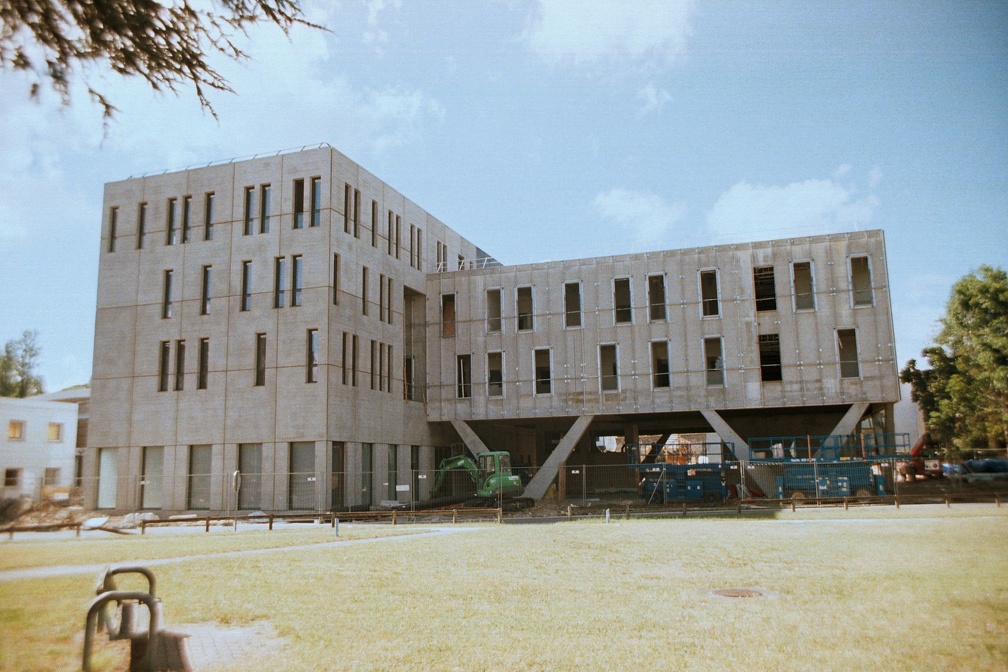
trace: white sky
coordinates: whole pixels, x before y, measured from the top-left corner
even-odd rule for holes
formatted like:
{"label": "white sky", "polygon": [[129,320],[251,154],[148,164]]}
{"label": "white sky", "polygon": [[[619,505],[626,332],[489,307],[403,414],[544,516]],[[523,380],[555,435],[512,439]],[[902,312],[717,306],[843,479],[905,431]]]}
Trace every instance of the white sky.
{"label": "white sky", "polygon": [[87,381],[90,377],[103,183],[133,175],[324,142],[331,144],[505,263],[521,263],[873,228],[885,229],[899,364],[930,343],[953,281],[984,263],[1008,268],[1008,5],[996,2],[706,2],[554,0],[303,2],[309,17],[330,27],[332,34],[295,28],[289,40],[275,28],[254,29],[243,44],[253,59],[240,64],[216,61],[237,93],[212,96],[219,121],[200,108],[191,89],[157,95],[140,83],[94,72],[88,76],[121,110],[104,133],[99,109],[78,91],[67,109],[50,97],[29,103],[25,78],[0,72],[0,343],[37,328],[43,349],[41,369],[47,391]]}

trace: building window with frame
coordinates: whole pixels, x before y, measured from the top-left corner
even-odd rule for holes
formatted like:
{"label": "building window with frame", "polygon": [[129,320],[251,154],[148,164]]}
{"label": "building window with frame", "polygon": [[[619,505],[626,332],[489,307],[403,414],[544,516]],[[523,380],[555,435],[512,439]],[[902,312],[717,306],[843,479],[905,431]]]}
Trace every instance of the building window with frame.
{"label": "building window with frame", "polygon": [[175,370],[175,391],[184,391],[185,349],[185,340],[176,340],[176,347]]}
{"label": "building window with frame", "polygon": [[294,255],[292,258],[292,276],[291,299],[291,307],[302,306],[303,267],[303,259],[301,255]]}
{"label": "building window with frame", "polygon": [[395,258],[400,260],[401,242],[401,217],[396,214],[395,221]]}
{"label": "building window with frame", "polygon": [[177,199],[170,197],[167,201],[166,228],[166,245],[174,245],[178,243],[178,234],[175,221],[176,213]]}
{"label": "building window with frame", "polygon": [[[385,357],[386,349],[384,344],[379,343],[378,350],[378,389],[381,393],[385,391],[385,376],[386,366]],[[389,369],[391,366],[391,362],[389,362]]]}
{"label": "building window with frame", "polygon": [[759,334],[758,339],[761,374],[761,379],[763,382],[782,381],[782,366],[779,334]]}
{"label": "building window with frame", "polygon": [[718,274],[717,270],[703,270],[699,272],[699,279],[702,309],[702,317],[708,317],[718,316],[720,313],[718,283]]}
{"label": "building window with frame", "polygon": [[387,253],[389,256],[393,256],[393,247],[395,236],[394,232],[395,222],[395,216],[393,210],[388,210],[387,235]]}
{"label": "building window with frame", "polygon": [[386,374],[386,389],[390,394],[392,391],[393,374],[392,370],[393,352],[393,344],[387,344],[387,355],[386,360],[388,363]]}
{"label": "building window with frame", "polygon": [[293,220],[292,229],[302,229],[304,226],[304,178],[293,179]]}
{"label": "building window with frame", "polygon": [[266,379],[266,354],[267,338],[265,333],[257,333],[255,339],[255,386],[264,386]]}
{"label": "building window with frame", "polygon": [[350,371],[351,375],[351,386],[356,387],[357,385],[358,357],[359,339],[356,334],[352,335],[351,344],[351,367]]}
{"label": "building window with frame", "polygon": [[618,349],[616,344],[601,344],[599,350],[600,390],[603,392],[619,390],[618,355]]}
{"label": "building window with frame", "polygon": [[255,190],[253,186],[249,186],[244,188],[244,207],[243,218],[244,222],[243,235],[251,235],[253,231],[255,212]]}
{"label": "building window with frame", "polygon": [[61,471],[59,467],[46,467],[44,471],[43,480],[43,486],[56,486],[59,481]]}
{"label": "building window with frame", "polygon": [[15,488],[20,487],[21,473],[21,469],[15,468],[6,468],[4,472],[4,487],[9,488]]}
{"label": "building window with frame", "polygon": [[814,279],[813,270],[811,261],[803,261],[792,263],[792,276],[794,311],[811,310],[815,310],[815,302]]}
{"label": "building window with frame", "polygon": [[655,341],[650,343],[652,370],[652,383],[654,389],[671,387],[670,380],[670,366],[667,341]]}
{"label": "building window with frame", "polygon": [[379,214],[378,202],[375,200],[371,200],[371,246],[376,249],[377,245],[377,230],[379,218]]}
{"label": "building window with frame", "polygon": [[306,337],[306,383],[315,383],[318,379],[318,360],[319,342],[318,329],[308,329]]}
{"label": "building window with frame", "polygon": [[565,327],[570,328],[582,327],[581,297],[580,286],[580,282],[570,282],[564,284],[564,299]]}
{"label": "building window with frame", "polygon": [[722,341],[720,337],[709,337],[703,339],[704,356],[706,375],[706,384],[709,386],[724,386],[724,366],[722,346]]}
{"label": "building window with frame", "polygon": [[25,425],[25,421],[21,420],[9,420],[8,427],[8,439],[16,441],[20,440],[24,440]]}
{"label": "building window with frame", "polygon": [[456,362],[456,397],[460,399],[467,399],[472,397],[472,387],[471,354],[457,355]]}
{"label": "building window with frame", "polygon": [[344,198],[344,233],[351,234],[351,224],[353,204],[353,188],[349,183],[345,183]]}
{"label": "building window with frame", "polygon": [[501,300],[501,288],[494,288],[486,291],[486,328],[488,333],[497,333],[502,331],[502,318],[501,311],[502,307]]}
{"label": "building window with frame", "polygon": [[209,241],[213,240],[213,229],[215,192],[208,192],[205,194],[204,205],[204,240]]}
{"label": "building window with frame", "polygon": [[777,309],[774,270],[774,266],[761,266],[753,268],[754,286],[755,304],[757,312],[770,311],[774,311]]}
{"label": "building window with frame", "polygon": [[199,339],[198,360],[198,366],[197,389],[203,390],[208,388],[209,358],[209,338],[204,337]]}
{"label": "building window with frame", "polygon": [[118,207],[111,207],[109,213],[109,225],[108,252],[111,253],[115,252],[116,248],[117,234],[117,229]]}
{"label": "building window with frame", "polygon": [[313,177],[310,182],[311,194],[311,218],[310,225],[312,228],[321,226],[321,177]]}
{"label": "building window with frame", "polygon": [[417,244],[417,270],[423,271],[423,251],[424,251],[422,239],[423,237],[423,230],[418,227],[417,232],[417,236],[416,240]]}
{"label": "building window with frame", "polygon": [[548,348],[534,350],[534,391],[535,395],[546,395],[551,394],[551,350]]}
{"label": "building window with frame", "polygon": [[516,305],[517,327],[518,331],[526,331],[533,330],[534,326],[534,310],[533,289],[530,285],[523,287],[518,287],[516,291]]}
{"label": "building window with frame", "polygon": [[251,307],[252,289],[252,260],[246,260],[242,262],[241,291],[242,292],[240,309],[243,313],[249,311]]}
{"label": "building window with frame", "polygon": [[340,255],[334,252],[333,259],[332,284],[332,294],[333,292],[332,301],[333,305],[339,305],[340,283]]}
{"label": "building window with frame", "polygon": [[161,341],[159,347],[159,364],[158,387],[158,392],[164,392],[168,390],[169,378],[170,356],[170,341]]}
{"label": "building window with frame", "polygon": [[394,280],[391,276],[386,278],[387,286],[386,295],[387,299],[386,303],[387,319],[387,323],[392,326],[393,322],[393,296]]}
{"label": "building window with frame", "polygon": [[173,311],[172,288],[173,270],[164,270],[163,281],[163,291],[162,314],[162,319],[168,319],[172,317]]}
{"label": "building window with frame", "polygon": [[455,294],[443,294],[441,298],[441,315],[442,337],[454,337],[456,334],[456,327],[455,323],[456,319]]}
{"label": "building window with frame", "polygon": [[181,242],[184,244],[190,241],[191,220],[192,210],[192,196],[185,196],[183,199],[181,235]]}
{"label": "building window with frame", "polygon": [[837,329],[837,348],[841,378],[856,378],[860,377],[859,361],[857,346],[856,329]]}
{"label": "building window with frame", "polygon": [[343,385],[347,385],[349,380],[349,361],[348,357],[349,335],[347,332],[342,332],[341,366],[341,381]]}
{"label": "building window with frame", "polygon": [[138,204],[137,223],[137,244],[136,249],[143,249],[144,245],[147,202],[142,202]]}
{"label": "building window with frame", "polygon": [[851,257],[849,261],[850,269],[850,278],[853,306],[869,306],[873,305],[873,291],[870,265],[868,256],[861,256],[859,257]]}
{"label": "building window with frame", "polygon": [[629,278],[616,278],[613,283],[614,311],[614,320],[616,324],[625,324],[632,323],[632,307],[631,284]]}
{"label": "building window with frame", "polygon": [[267,184],[260,185],[260,223],[259,232],[262,234],[269,233],[271,216],[271,186]]}
{"label": "building window with frame", "polygon": [[667,320],[666,307],[665,276],[660,274],[648,276],[648,290],[649,318],[651,322],[659,321],[663,321]]}
{"label": "building window with frame", "polygon": [[211,293],[212,266],[206,265],[202,267],[202,281],[201,296],[200,315],[208,315],[210,311]]}
{"label": "building window with frame", "polygon": [[369,365],[370,381],[370,390],[377,390],[377,380],[380,374],[377,369],[377,358],[378,342],[372,338],[370,341],[370,361]]}
{"label": "building window with frame", "polygon": [[369,270],[367,266],[362,267],[361,282],[361,295],[362,315],[367,316],[369,311],[368,300],[368,290]]}
{"label": "building window with frame", "polygon": [[487,395],[490,397],[504,397],[503,379],[504,361],[504,352],[487,352]]}
{"label": "building window with frame", "polygon": [[47,426],[47,441],[54,442],[61,442],[63,439],[63,423],[49,422]]}
{"label": "building window with frame", "polygon": [[276,257],[275,262],[274,291],[274,308],[283,308],[285,305],[285,257]]}

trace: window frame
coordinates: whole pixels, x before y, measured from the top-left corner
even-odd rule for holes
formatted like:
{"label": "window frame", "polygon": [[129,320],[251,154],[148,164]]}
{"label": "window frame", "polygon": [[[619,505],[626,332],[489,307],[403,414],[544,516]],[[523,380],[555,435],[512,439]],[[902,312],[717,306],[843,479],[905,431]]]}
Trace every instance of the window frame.
{"label": "window frame", "polygon": [[[629,276],[614,277],[612,283],[613,313],[614,325],[633,324],[633,292],[632,281]],[[627,301],[625,305],[619,303],[617,294],[622,283],[626,284]],[[626,319],[620,319],[622,313]]]}
{"label": "window frame", "polygon": [[[553,394],[553,381],[552,377],[553,367],[552,356],[553,352],[551,347],[544,348],[534,348],[532,353],[533,357],[533,396],[549,396]],[[548,389],[545,391],[540,391],[540,381],[543,380],[538,377],[537,362],[538,353],[545,352],[547,355],[547,361],[549,373],[549,377],[545,379]]]}
{"label": "window frame", "polygon": [[[795,259],[790,262],[791,282],[792,308],[794,313],[805,312],[815,312],[817,308],[816,293],[816,281],[814,267],[814,260],[810,259]],[[804,293],[800,295],[796,284],[797,277],[796,272],[796,266],[807,265],[809,277],[809,291],[807,295],[811,305],[808,307],[798,307],[799,296],[807,296]]]}
{"label": "window frame", "polygon": [[[655,274],[648,274],[647,279],[648,317],[650,322],[666,322],[668,318],[667,299],[667,291],[664,272]],[[661,294],[661,302],[656,302],[653,293],[653,280],[658,280]],[[660,316],[655,316],[655,308],[660,306]]]}
{"label": "window frame", "polygon": [[[723,337],[720,335],[702,336],[701,343],[702,360],[704,364],[705,382],[705,387],[726,387],[726,370]],[[715,341],[718,343],[718,355],[714,367],[710,366],[707,344]],[[718,372],[718,378],[721,380],[713,380],[711,376],[712,372]]]}
{"label": "window frame", "polygon": [[[720,273],[718,269],[714,267],[700,268],[697,272],[699,303],[701,319],[718,319],[722,317],[721,308]],[[703,280],[704,276],[712,273],[714,277],[714,285],[715,296],[713,299],[705,298],[704,293],[704,284]],[[714,312],[708,313],[708,305],[713,301]]]}
{"label": "window frame", "polygon": [[[583,305],[581,287],[581,283],[579,279],[578,281],[564,282],[564,329],[582,329],[584,324],[583,315]],[[575,290],[575,296],[577,303],[576,310],[571,310],[571,305],[569,301],[571,297],[569,290],[572,286]],[[572,316],[576,316],[576,324],[572,320]]]}
{"label": "window frame", "polygon": [[[874,306],[874,279],[871,256],[867,254],[848,255],[847,263],[848,281],[850,289],[850,304],[852,309],[867,308]],[[854,262],[864,260],[865,271],[867,274],[867,287],[859,289],[855,287],[855,277]],[[868,301],[858,301],[858,295],[867,292]]]}
{"label": "window frame", "polygon": [[[615,342],[599,343],[597,351],[599,378],[599,392],[603,394],[608,393],[619,392],[621,388],[620,382],[619,365],[619,344]],[[612,350],[612,362],[616,371],[610,375],[603,370],[603,350]],[[612,379],[615,385],[614,387],[607,387],[607,379]]]}
{"label": "window frame", "polygon": [[[506,353],[501,350],[499,351],[488,351],[486,357],[486,369],[487,373],[486,380],[486,393],[488,398],[505,398],[504,376],[506,357]],[[491,368],[490,358],[496,355],[499,359],[499,365],[500,381],[491,381],[491,373],[494,369]],[[495,383],[499,388],[499,393],[493,393]]]}

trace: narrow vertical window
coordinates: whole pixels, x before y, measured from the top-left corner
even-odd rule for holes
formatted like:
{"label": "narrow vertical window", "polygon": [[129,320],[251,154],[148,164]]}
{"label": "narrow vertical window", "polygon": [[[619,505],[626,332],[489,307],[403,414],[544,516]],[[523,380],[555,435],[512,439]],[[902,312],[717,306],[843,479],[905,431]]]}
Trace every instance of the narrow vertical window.
{"label": "narrow vertical window", "polygon": [[368,314],[368,280],[369,270],[366,266],[362,267],[361,282],[361,291],[362,315],[367,316]]}
{"label": "narrow vertical window", "polygon": [[503,397],[503,364],[504,354],[501,352],[487,352],[487,395],[490,397]]}
{"label": "narrow vertical window", "polygon": [[400,258],[401,241],[401,217],[396,214],[395,221],[395,258],[398,259]]}
{"label": "narrow vertical window", "polygon": [[174,245],[178,243],[178,233],[176,227],[176,213],[177,199],[171,197],[167,202],[166,229],[166,245]]}
{"label": "narrow vertical window", "polygon": [[869,306],[873,304],[873,295],[871,273],[868,257],[852,257],[850,260],[850,276],[852,296],[852,302],[854,306]]}
{"label": "narrow vertical window", "polygon": [[599,346],[600,386],[601,391],[619,391],[618,359],[618,352],[616,344],[605,344]]}
{"label": "narrow vertical window", "polygon": [[109,253],[115,252],[116,247],[117,229],[118,207],[112,207],[109,212],[109,227],[108,250]]}
{"label": "narrow vertical window", "polygon": [[147,203],[143,202],[138,205],[137,224],[137,249],[143,249],[144,245],[146,218]]}
{"label": "narrow vertical window", "polygon": [[782,380],[782,367],[779,334],[760,334],[758,338],[761,375],[761,380],[764,382]]}
{"label": "narrow vertical window", "polygon": [[413,357],[405,357],[403,366],[404,376],[403,395],[405,400],[412,401],[417,401],[417,391],[414,382],[414,369],[415,361]]}
{"label": "narrow vertical window", "polygon": [[386,388],[388,392],[392,392],[392,382],[393,378],[392,371],[393,351],[393,344],[387,344],[387,359],[388,365],[386,373],[387,378],[386,383]]}
{"label": "narrow vertical window", "polygon": [[717,270],[707,270],[699,272],[699,278],[702,308],[702,316],[719,316],[718,277]]}
{"label": "narrow vertical window", "polygon": [[333,292],[332,302],[335,306],[339,304],[340,285],[340,256],[338,253],[334,253],[333,259],[332,282],[332,294]]}
{"label": "narrow vertical window", "polygon": [[318,367],[318,359],[319,341],[317,329],[308,329],[306,341],[306,383],[314,383],[317,381]]}
{"label": "narrow vertical window", "polygon": [[378,391],[385,391],[385,354],[386,350],[384,344],[379,343],[378,350]]}
{"label": "narrow vertical window", "polygon": [[311,218],[310,227],[319,227],[321,224],[321,178],[317,177],[313,177],[310,184],[311,188]]}
{"label": "narrow vertical window", "polygon": [[387,475],[387,497],[391,502],[397,499],[397,492],[396,488],[398,481],[398,445],[389,445],[388,450]]}
{"label": "narrow vertical window", "polygon": [[198,359],[198,370],[197,389],[207,389],[208,385],[209,359],[209,338],[201,338],[199,342]]}
{"label": "narrow vertical window", "polygon": [[667,341],[656,341],[651,343],[651,363],[653,388],[670,388],[670,368]]}
{"label": "narrow vertical window", "polygon": [[251,235],[253,230],[255,211],[255,194],[254,187],[249,186],[244,188],[244,209],[243,218],[244,222],[243,235]]}
{"label": "narrow vertical window", "polygon": [[856,378],[860,376],[856,334],[855,329],[837,329],[837,344],[841,378]]}
{"label": "narrow vertical window", "polygon": [[276,257],[275,262],[274,289],[274,308],[283,308],[285,304],[285,257]]}
{"label": "narrow vertical window", "polygon": [[417,264],[416,269],[422,271],[423,269],[423,248],[422,237],[423,231],[419,227],[417,230]]}
{"label": "narrow vertical window", "polygon": [[202,279],[201,300],[200,315],[208,315],[210,311],[211,289],[212,267],[208,265],[202,267]]}
{"label": "narrow vertical window", "polygon": [[159,363],[158,392],[164,392],[168,390],[169,378],[170,356],[170,341],[161,341],[159,349]]}
{"label": "narrow vertical window", "polygon": [[358,348],[359,340],[357,335],[353,335],[351,341],[351,385],[355,388],[357,385],[358,357]]}
{"label": "narrow vertical window", "polygon": [[487,333],[493,333],[500,332],[502,327],[501,304],[501,288],[487,290],[486,295],[486,303],[487,309],[486,323]]}
{"label": "narrow vertical window", "polygon": [[341,362],[342,372],[341,371],[342,384],[347,386],[348,382],[349,367],[348,364],[348,336],[347,332],[343,332],[342,335]]}
{"label": "narrow vertical window", "polygon": [[379,216],[378,213],[378,204],[376,200],[372,200],[371,205],[371,243],[372,247],[377,247],[377,229]]}
{"label": "narrow vertical window", "polygon": [[706,375],[706,385],[711,386],[724,385],[724,366],[722,352],[722,343],[720,337],[710,337],[703,340]]}
{"label": "narrow vertical window", "polygon": [[534,352],[534,391],[536,395],[545,395],[551,393],[551,351],[548,349],[536,349]]}
{"label": "narrow vertical window", "polygon": [[172,317],[173,309],[172,290],[173,270],[165,270],[163,278],[163,293],[162,316],[163,319],[167,319]]}
{"label": "narrow vertical window", "polygon": [[353,208],[353,189],[349,183],[345,183],[344,198],[344,232],[348,234],[350,233],[352,206]]}
{"label": "narrow vertical window", "polygon": [[525,331],[533,329],[533,298],[532,287],[518,287],[516,293],[516,304],[517,326],[518,331]]}
{"label": "narrow vertical window", "polygon": [[249,311],[251,307],[252,289],[252,260],[244,260],[242,264],[241,291],[241,311]]}
{"label": "narrow vertical window", "polygon": [[260,233],[264,234],[269,232],[270,228],[271,210],[271,187],[268,183],[260,186]]}
{"label": "narrow vertical window", "polygon": [[386,283],[384,274],[379,274],[379,320],[385,322],[386,298]]}
{"label": "narrow vertical window", "polygon": [[773,266],[763,266],[761,267],[755,267],[753,271],[754,279],[754,288],[756,311],[774,311],[777,309],[774,270]]}
{"label": "narrow vertical window", "polygon": [[292,276],[291,299],[291,306],[302,306],[303,267],[303,260],[301,255],[294,255],[292,258]]}
{"label": "narrow vertical window", "polygon": [[376,390],[376,383],[378,375],[377,368],[377,354],[378,342],[371,338],[370,343],[370,362],[369,366],[370,380],[370,390]]}
{"label": "narrow vertical window", "polygon": [[571,283],[566,283],[564,287],[564,300],[565,322],[565,327],[582,327],[581,302],[580,283],[576,282]]}
{"label": "narrow vertical window", "polygon": [[255,352],[255,386],[264,386],[266,377],[266,333],[256,333]]}
{"label": "narrow vertical window", "polygon": [[190,238],[192,207],[192,196],[185,196],[183,200],[181,235],[181,241],[183,244],[189,242]]}
{"label": "narrow vertical window", "polygon": [[462,255],[458,255],[457,264],[457,270],[464,270],[465,268],[465,257]]}
{"label": "narrow vertical window", "polygon": [[666,321],[666,304],[665,279],[664,275],[653,275],[648,277],[648,293],[649,317],[651,321]]}
{"label": "narrow vertical window", "polygon": [[215,196],[214,192],[209,192],[205,194],[204,207],[204,240],[208,241],[213,240],[214,212],[214,206]]}
{"label": "narrow vertical window", "polygon": [[393,254],[394,232],[394,225],[395,217],[393,211],[389,209],[388,213],[387,232],[387,254],[391,257]]}
{"label": "narrow vertical window", "polygon": [[386,292],[387,300],[387,323],[391,326],[393,323],[393,308],[392,304],[393,290],[393,286],[394,282],[392,277],[388,277],[387,280],[388,287]]}
{"label": "narrow vertical window", "polygon": [[792,266],[793,298],[795,311],[804,310],[815,310],[814,275],[813,277],[812,263],[808,261],[802,262],[794,262]]}
{"label": "narrow vertical window", "polygon": [[410,227],[410,267],[416,267],[416,229],[415,225],[411,224]]}
{"label": "narrow vertical window", "polygon": [[302,229],[304,226],[304,179],[293,179],[293,229]]}
{"label": "narrow vertical window", "polygon": [[360,219],[360,205],[361,195],[359,190],[355,189],[354,192],[353,215],[353,236],[359,239],[360,235],[359,227]]}
{"label": "narrow vertical window", "polygon": [[175,370],[175,391],[180,391],[184,390],[184,374],[185,352],[185,340],[176,340],[176,347]]}
{"label": "narrow vertical window", "polygon": [[618,278],[614,280],[613,288],[614,304],[614,319],[616,324],[628,323],[632,323],[632,310],[631,287],[629,278]]}
{"label": "narrow vertical window", "polygon": [[456,378],[456,396],[460,399],[472,398],[471,369],[471,354],[457,355]]}
{"label": "narrow vertical window", "polygon": [[443,294],[441,302],[441,313],[442,337],[454,337],[456,333],[455,322],[456,317],[455,302],[455,294]]}

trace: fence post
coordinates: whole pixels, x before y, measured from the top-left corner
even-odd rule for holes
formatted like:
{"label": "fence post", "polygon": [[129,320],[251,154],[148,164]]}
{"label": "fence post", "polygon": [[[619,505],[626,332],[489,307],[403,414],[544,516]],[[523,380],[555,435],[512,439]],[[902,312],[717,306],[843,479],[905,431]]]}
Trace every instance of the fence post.
{"label": "fence post", "polygon": [[995,494],[995,501],[997,508],[1001,508],[1001,504],[999,495],[997,494]]}
{"label": "fence post", "polygon": [[[147,520],[141,520],[141,534],[143,535],[145,534],[146,524]],[[79,534],[80,530],[79,529],[79,524],[78,527],[77,536],[81,536]]]}
{"label": "fence post", "polygon": [[567,510],[567,516],[569,522],[572,518],[572,506],[568,503]]}
{"label": "fence post", "polygon": [[628,502],[625,506],[625,519],[627,520],[629,519],[630,505]]}
{"label": "fence post", "polygon": [[899,497],[900,496],[896,495],[894,497],[894,503],[896,508],[899,509],[900,507],[899,501]]}
{"label": "fence post", "polygon": [[209,533],[210,523],[210,517],[208,514],[205,519],[205,532]]}
{"label": "fence post", "polygon": [[397,510],[393,508],[392,513],[392,524],[394,527],[397,523]]}
{"label": "fence post", "polygon": [[950,495],[946,495],[946,502],[947,508],[951,509],[951,499]]}
{"label": "fence post", "polygon": [[498,524],[502,524],[503,520],[502,519],[502,515],[503,509],[498,507],[497,512],[497,520]]}
{"label": "fence post", "polygon": [[682,516],[685,518],[687,514],[687,503],[683,501]]}
{"label": "fence post", "polygon": [[273,531],[273,526],[274,514],[270,513],[269,516],[268,520],[269,524],[268,527],[269,531]]}

